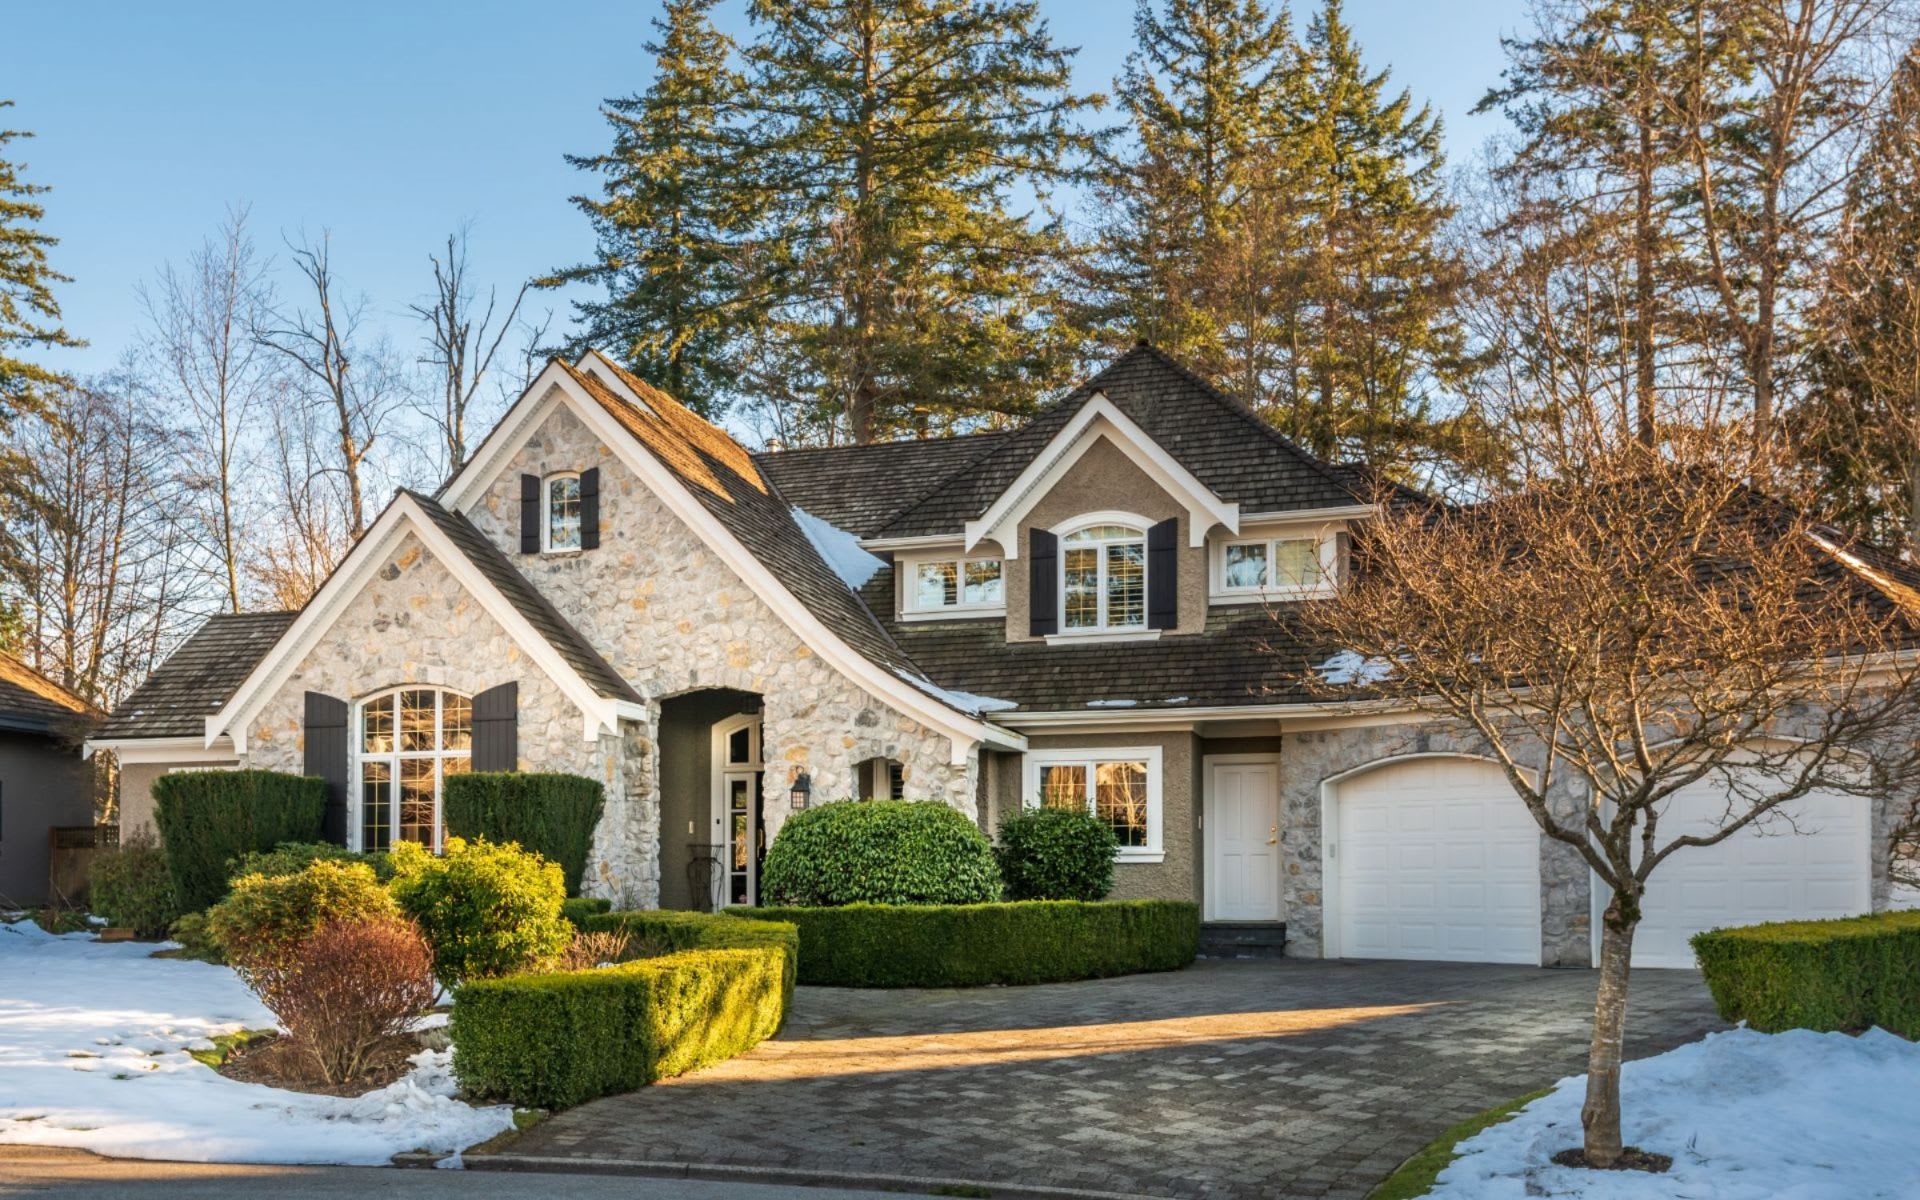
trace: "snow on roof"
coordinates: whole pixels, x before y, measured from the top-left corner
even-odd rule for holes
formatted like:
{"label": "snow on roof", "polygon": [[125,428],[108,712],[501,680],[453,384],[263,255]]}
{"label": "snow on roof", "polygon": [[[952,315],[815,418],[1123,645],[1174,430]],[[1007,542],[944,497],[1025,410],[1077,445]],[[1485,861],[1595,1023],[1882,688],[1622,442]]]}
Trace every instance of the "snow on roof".
{"label": "snow on roof", "polygon": [[793,506],[791,511],[796,522],[825,562],[851,589],[859,590],[885,565],[885,561],[862,548],[854,534],[839,528],[797,506]]}

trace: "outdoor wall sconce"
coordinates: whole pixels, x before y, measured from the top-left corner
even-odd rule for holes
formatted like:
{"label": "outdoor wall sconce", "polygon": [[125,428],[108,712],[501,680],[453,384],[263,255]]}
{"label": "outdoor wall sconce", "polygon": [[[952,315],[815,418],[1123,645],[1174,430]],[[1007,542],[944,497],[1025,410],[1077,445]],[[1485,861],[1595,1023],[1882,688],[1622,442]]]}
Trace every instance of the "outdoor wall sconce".
{"label": "outdoor wall sconce", "polygon": [[808,808],[810,803],[811,785],[810,774],[801,771],[794,780],[790,792],[790,809],[797,812]]}

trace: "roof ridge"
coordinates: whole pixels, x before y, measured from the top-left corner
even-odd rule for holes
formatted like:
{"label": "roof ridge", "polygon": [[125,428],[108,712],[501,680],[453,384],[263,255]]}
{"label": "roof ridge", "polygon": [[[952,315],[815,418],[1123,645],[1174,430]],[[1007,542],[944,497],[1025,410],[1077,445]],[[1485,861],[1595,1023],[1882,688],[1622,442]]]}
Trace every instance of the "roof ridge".
{"label": "roof ridge", "polygon": [[1006,437],[1016,429],[998,429],[937,437],[892,439],[883,441],[825,446],[798,446],[748,451],[755,460],[775,456],[822,455],[872,451],[885,451],[900,448],[916,448]]}

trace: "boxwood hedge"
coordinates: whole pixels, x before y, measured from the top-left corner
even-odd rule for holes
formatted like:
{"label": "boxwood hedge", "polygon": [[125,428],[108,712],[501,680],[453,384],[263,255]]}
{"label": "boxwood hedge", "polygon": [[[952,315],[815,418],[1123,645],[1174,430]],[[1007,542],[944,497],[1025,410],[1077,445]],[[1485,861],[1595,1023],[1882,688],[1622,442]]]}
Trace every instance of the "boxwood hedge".
{"label": "boxwood hedge", "polygon": [[586,920],[590,917],[611,911],[611,901],[603,898],[593,898],[573,897],[563,901],[561,915],[578,929],[584,929]]}
{"label": "boxwood hedge", "polygon": [[495,842],[515,842],[563,867],[567,896],[578,896],[591,849],[592,838],[604,805],[604,788],[596,779],[565,773],[475,772],[447,776],[444,788],[444,820],[449,835]]}
{"label": "boxwood hedge", "polygon": [[810,985],[862,987],[933,987],[1043,983],[1177,969],[1194,961],[1200,923],[1197,904],[1177,901],[1028,901],[966,905],[854,905],[831,908],[740,908],[727,910],[742,917],[791,924],[799,933],[799,982]]}
{"label": "boxwood hedge", "polygon": [[974,821],[945,803],[929,801],[839,801],[798,812],[787,819],[768,851],[760,877],[760,896],[774,904],[816,906],[856,904],[962,904],[999,900],[1002,886],[991,845]]}
{"label": "boxwood hedge", "polygon": [[1703,932],[1691,941],[1721,1016],[1766,1032],[1800,1028],[1822,1031],[1859,1031],[1876,1025],[1910,1039],[1920,1037],[1920,924],[1920,912],[1895,912],[1847,919],[1775,923]]}
{"label": "boxwood hedge", "polygon": [[603,1095],[623,1092],[735,1056],[779,1031],[792,994],[795,934],[792,928],[711,914],[607,913],[589,918],[601,928],[621,928],[688,947],[606,968],[475,981],[457,988],[450,1024],[454,1072],[465,1090],[529,1107],[561,1109]]}
{"label": "boxwood hedge", "polygon": [[313,842],[320,840],[326,800],[326,784],[322,779],[262,770],[176,772],[158,777],[153,786],[156,822],[182,913],[199,912],[227,894],[232,863],[249,852],[270,850],[284,843]]}

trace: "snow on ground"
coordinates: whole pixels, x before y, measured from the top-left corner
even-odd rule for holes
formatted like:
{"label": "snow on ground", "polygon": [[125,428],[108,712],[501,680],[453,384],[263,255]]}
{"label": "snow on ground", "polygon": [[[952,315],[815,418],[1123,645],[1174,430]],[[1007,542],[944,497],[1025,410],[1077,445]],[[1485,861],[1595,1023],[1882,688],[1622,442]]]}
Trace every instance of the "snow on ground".
{"label": "snow on ground", "polygon": [[1628,1144],[1674,1157],[1668,1173],[1588,1171],[1551,1165],[1551,1154],[1580,1144],[1585,1076],[1572,1077],[1509,1121],[1459,1144],[1459,1158],[1443,1172],[1429,1200],[1509,1200],[1541,1196],[1593,1200],[1858,1200],[1920,1197],[1920,1156],[1913,1134],[1920,1125],[1920,1045],[1876,1029],[1861,1036],[1795,1031],[1769,1035],[1742,1028],[1716,1034],[1653,1058],[1627,1063],[1623,1075],[1624,1134]]}
{"label": "snow on ground", "polygon": [[272,1017],[227,968],[183,960],[153,959],[151,945],[95,942],[86,934],[53,937],[29,922],[0,926],[0,1142],[83,1148],[111,1156],[207,1162],[379,1164],[405,1149],[458,1150],[513,1127],[510,1107],[475,1108],[456,1100],[447,1053],[422,1051],[411,1073],[385,1088],[354,1099],[311,1095],[229,1080],[193,1059],[187,1050],[207,1048],[212,1035],[273,1026]]}

